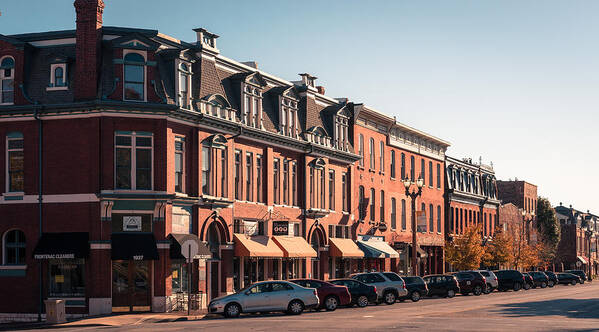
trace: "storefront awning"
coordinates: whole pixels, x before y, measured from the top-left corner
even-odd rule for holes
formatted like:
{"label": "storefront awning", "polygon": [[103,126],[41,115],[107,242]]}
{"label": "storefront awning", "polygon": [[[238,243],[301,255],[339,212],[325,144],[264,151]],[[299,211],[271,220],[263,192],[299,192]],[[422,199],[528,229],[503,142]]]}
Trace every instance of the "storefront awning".
{"label": "storefront awning", "polygon": [[587,264],[587,262],[585,258],[581,256],[577,256],[577,259],[583,263],[581,264]]}
{"label": "storefront awning", "polygon": [[132,233],[113,233],[111,236],[111,254],[112,260],[157,260],[159,257],[155,238],[152,233],[130,232]]}
{"label": "storefront awning", "polygon": [[194,257],[194,259],[205,259],[212,258],[212,253],[206,244],[199,239],[195,234],[176,234],[170,233],[169,237],[171,241],[170,250],[170,259],[185,259],[181,252],[181,247],[183,243],[189,240],[194,241],[198,244],[198,253]]}
{"label": "storefront awning", "polygon": [[62,259],[85,258],[89,256],[89,234],[86,232],[62,232],[60,233],[43,233],[36,246],[33,252],[34,259]]}
{"label": "storefront awning", "polygon": [[273,236],[274,241],[280,248],[283,252],[285,257],[294,258],[317,257],[317,253],[303,237],[295,236]]}
{"label": "storefront awning", "polygon": [[365,257],[370,258],[399,258],[399,253],[386,243],[382,238],[376,237],[368,237],[364,236],[362,239],[357,241],[358,246],[364,253]]}
{"label": "storefront awning", "polygon": [[234,234],[235,246],[235,255],[242,257],[284,257],[283,252],[271,238],[267,236],[247,236],[243,234]]}
{"label": "storefront awning", "polygon": [[349,239],[339,238],[329,238],[329,255],[333,257],[352,258],[364,258],[364,253],[353,240]]}

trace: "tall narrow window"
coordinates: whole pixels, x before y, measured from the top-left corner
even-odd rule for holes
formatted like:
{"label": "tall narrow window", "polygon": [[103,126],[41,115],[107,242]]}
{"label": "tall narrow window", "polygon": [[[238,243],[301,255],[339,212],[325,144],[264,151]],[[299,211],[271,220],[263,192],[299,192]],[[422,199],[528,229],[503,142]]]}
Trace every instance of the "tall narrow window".
{"label": "tall narrow window", "polygon": [[221,197],[227,197],[228,189],[228,183],[227,179],[228,171],[228,167],[227,158],[228,160],[227,148],[225,147],[220,149],[220,183],[221,189],[220,191]]}
{"label": "tall narrow window", "polygon": [[360,134],[359,137],[359,154],[361,157],[360,162],[359,160],[359,165],[363,167],[364,165],[364,156],[365,158],[364,149],[364,138],[362,134]]}
{"label": "tall narrow window", "polygon": [[26,241],[24,232],[20,230],[11,230],[6,233],[4,237],[4,245],[3,249],[4,255],[4,265],[26,265]]}
{"label": "tall narrow window", "polygon": [[372,188],[370,190],[370,209],[369,207],[370,215],[370,220],[373,221],[375,220],[375,190],[376,189]]}
{"label": "tall narrow window", "polygon": [[273,162],[273,186],[274,204],[280,204],[280,194],[279,190],[280,178],[280,160],[276,157]]}
{"label": "tall narrow window", "polygon": [[244,115],[242,121],[244,123],[248,125],[250,125],[251,113],[250,106],[251,108],[251,97],[248,95],[246,95],[244,99]]}
{"label": "tall narrow window", "polygon": [[396,229],[397,225],[397,217],[396,215],[397,213],[396,208],[397,210],[396,204],[396,200],[395,198],[391,198],[391,228],[392,230]]}
{"label": "tall narrow window", "polygon": [[401,178],[402,180],[406,178],[406,165],[405,154],[403,153],[401,153]]}
{"label": "tall narrow window", "polygon": [[261,203],[264,203],[263,194],[263,188],[262,184],[263,174],[263,157],[261,154],[257,154],[256,159],[256,185],[257,201]]}
{"label": "tall narrow window", "polygon": [[259,110],[260,105],[260,101],[258,98],[254,98],[253,101],[254,101],[252,109],[252,117],[253,125],[255,128],[259,128],[260,126]]}
{"label": "tall narrow window", "polygon": [[314,168],[310,167],[309,172],[309,194],[310,204],[310,208],[314,208],[315,207],[314,200],[314,187],[315,183],[314,176]]}
{"label": "tall narrow window", "polygon": [[421,170],[420,179],[421,177],[423,182],[425,185],[426,179],[425,166],[425,162],[424,158],[422,159],[421,160]]}
{"label": "tall narrow window", "polygon": [[246,160],[245,165],[246,171],[245,176],[246,174],[246,200],[249,201],[253,201],[253,153],[250,152],[246,152]]}
{"label": "tall narrow window", "polygon": [[242,170],[241,165],[242,160],[241,151],[237,150],[235,152],[235,199],[237,200],[241,200],[242,191],[242,173],[241,175]]}
{"label": "tall narrow window", "polygon": [[61,67],[56,67],[54,71],[54,85],[58,87],[60,87],[64,86],[64,69]]}
{"label": "tall narrow window", "polygon": [[383,172],[385,171],[384,152],[384,144],[386,144],[382,141],[380,141],[379,148],[380,152],[379,150],[380,155],[379,158],[380,167],[380,171]]}
{"label": "tall narrow window", "polygon": [[375,170],[375,143],[373,138],[370,138],[369,143],[369,148],[370,164],[370,168],[371,170]]}
{"label": "tall narrow window", "polygon": [[323,209],[326,207],[325,204],[325,173],[324,169],[320,169],[318,173],[319,173],[320,185],[319,191],[320,195],[319,194],[320,198],[319,206],[322,210]]}
{"label": "tall narrow window", "polygon": [[292,172],[291,176],[292,196],[292,205],[294,206],[298,206],[298,202],[297,181],[297,164],[296,162],[292,162],[291,171]]}
{"label": "tall narrow window", "polygon": [[410,168],[411,166],[410,173],[410,179],[412,182],[415,181],[415,160],[414,156],[411,156],[410,161]]}
{"label": "tall narrow window", "polygon": [[23,135],[19,132],[12,132],[7,135],[7,166],[6,168],[8,173],[7,190],[9,192],[24,192],[24,142]]}
{"label": "tall narrow window", "polygon": [[440,165],[438,162],[436,165],[436,179],[437,177],[436,184],[438,189],[442,188],[441,187],[441,176]]}
{"label": "tall narrow window", "polygon": [[190,71],[188,65],[183,63],[179,68],[179,104],[181,108],[188,109],[189,107],[189,95],[190,75]]}
{"label": "tall narrow window", "polygon": [[430,204],[429,207],[429,232],[433,232],[434,230],[434,209],[432,204]]}
{"label": "tall narrow window", "polygon": [[135,53],[127,53],[124,58],[124,94],[125,100],[134,100],[141,101],[145,100],[145,59],[141,54]]}
{"label": "tall narrow window", "polygon": [[115,164],[116,168],[115,185],[116,189],[152,190],[152,144],[153,139],[151,133],[137,132],[117,132],[115,138]]}
{"label": "tall narrow window", "polygon": [[211,148],[204,146],[202,149],[202,193],[205,195],[212,195],[211,186]]}
{"label": "tall narrow window", "polygon": [[379,215],[380,222],[384,222],[385,220],[385,195],[384,191],[381,191],[380,194],[380,217]]}
{"label": "tall narrow window", "polygon": [[342,173],[342,179],[341,177],[342,183],[342,208],[344,212],[349,212],[348,205],[348,201],[347,192],[348,188],[347,177],[348,176],[346,172]]}
{"label": "tall narrow window", "polygon": [[335,171],[333,170],[329,170],[329,177],[328,181],[329,189],[329,198],[328,196],[329,202],[329,209],[331,210],[335,210]]}
{"label": "tall narrow window", "polygon": [[433,165],[432,161],[429,161],[429,184],[427,184],[431,187],[433,187],[434,184],[433,179],[434,174],[433,173]]}
{"label": "tall narrow window", "polygon": [[4,57],[0,63],[0,79],[1,85],[0,104],[10,104],[14,103],[14,69],[15,65],[13,57]]}
{"label": "tall narrow window", "polygon": [[284,159],[283,164],[283,204],[288,205],[289,203],[289,161]]}
{"label": "tall narrow window", "polygon": [[396,176],[396,160],[395,151],[393,150],[391,150],[390,159],[391,157],[390,172],[390,176],[391,178],[395,178]]}
{"label": "tall narrow window", "polygon": [[406,206],[406,201],[407,200],[403,199],[401,201],[401,226],[402,230],[406,230],[407,229]]}
{"label": "tall narrow window", "polygon": [[175,140],[174,153],[175,151],[175,192],[184,192],[184,187],[183,183],[184,177],[184,137],[176,137]]}
{"label": "tall narrow window", "polygon": [[365,190],[363,186],[359,186],[359,218],[360,220],[364,220],[366,215],[366,207],[365,194]]}
{"label": "tall narrow window", "polygon": [[483,221],[484,223],[483,227],[484,231],[484,236],[487,236],[487,213],[484,213],[484,217]]}

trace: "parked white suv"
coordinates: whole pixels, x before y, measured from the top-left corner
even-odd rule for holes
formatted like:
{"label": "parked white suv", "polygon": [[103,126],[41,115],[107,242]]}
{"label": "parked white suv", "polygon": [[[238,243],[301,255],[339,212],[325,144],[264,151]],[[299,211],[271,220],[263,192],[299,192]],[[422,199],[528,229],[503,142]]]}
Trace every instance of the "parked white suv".
{"label": "parked white suv", "polygon": [[379,303],[383,302],[390,305],[394,303],[401,297],[407,296],[408,292],[406,288],[405,283],[401,277],[397,274],[392,272],[372,272],[368,273],[360,273],[351,275],[352,278],[372,286],[376,287]]}
{"label": "parked white suv", "polygon": [[485,270],[475,270],[473,271],[481,273],[484,277],[485,277],[487,285],[485,292],[485,293],[489,294],[490,293],[494,290],[498,288],[498,279],[496,275],[491,271]]}

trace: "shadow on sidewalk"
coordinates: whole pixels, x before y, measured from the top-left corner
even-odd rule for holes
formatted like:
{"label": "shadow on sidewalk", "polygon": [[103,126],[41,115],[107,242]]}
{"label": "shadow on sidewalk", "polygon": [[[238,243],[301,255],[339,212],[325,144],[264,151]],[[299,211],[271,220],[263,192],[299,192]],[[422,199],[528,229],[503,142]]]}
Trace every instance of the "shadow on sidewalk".
{"label": "shadow on sidewalk", "polygon": [[511,303],[499,305],[503,308],[494,311],[511,317],[546,316],[562,316],[568,318],[576,318],[599,319],[599,299],[553,299],[555,300],[538,301],[518,303]]}

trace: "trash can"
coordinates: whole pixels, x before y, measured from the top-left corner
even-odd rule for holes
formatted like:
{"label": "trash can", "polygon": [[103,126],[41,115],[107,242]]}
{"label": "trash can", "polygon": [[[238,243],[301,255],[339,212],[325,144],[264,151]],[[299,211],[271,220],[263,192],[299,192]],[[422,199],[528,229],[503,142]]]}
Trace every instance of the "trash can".
{"label": "trash can", "polygon": [[46,314],[46,322],[51,324],[55,324],[62,323],[66,322],[65,307],[65,301],[58,299],[54,299],[52,300],[45,300]]}

